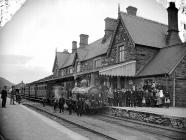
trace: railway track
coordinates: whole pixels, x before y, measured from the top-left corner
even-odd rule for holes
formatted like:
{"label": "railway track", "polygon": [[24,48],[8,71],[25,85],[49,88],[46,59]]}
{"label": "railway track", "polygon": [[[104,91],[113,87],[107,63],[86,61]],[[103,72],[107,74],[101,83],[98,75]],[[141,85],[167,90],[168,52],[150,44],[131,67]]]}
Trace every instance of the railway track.
{"label": "railway track", "polygon": [[[186,132],[179,130],[175,131],[175,129],[168,128],[159,126],[152,124],[142,123],[138,121],[122,118],[112,116],[104,114],[97,114],[99,115],[94,115],[92,118],[106,122],[112,124],[120,126],[124,128],[128,128],[132,130],[136,130],[144,133],[153,135],[159,137],[167,139],[185,140],[186,138]],[[44,113],[44,115],[47,114],[47,116],[58,118],[59,120],[63,120],[65,122],[82,129],[85,131],[91,132],[92,133],[105,139],[114,140],[118,139],[114,137],[113,137],[95,130],[71,121],[62,117],[56,115],[48,111],[44,110],[43,109],[29,104],[25,104],[25,105],[38,111]],[[89,117],[91,117],[90,115]]]}
{"label": "railway track", "polygon": [[91,129],[87,127],[74,122],[68,120],[63,118],[64,117],[61,117],[52,113],[48,111],[46,111],[42,109],[36,107],[28,104],[22,104],[24,105],[39,112],[40,112],[46,116],[56,121],[56,118],[65,122],[65,126],[72,128],[73,126],[73,129],[76,128],[74,129],[78,128],[82,129],[84,131],[90,132],[94,134],[98,137],[100,137],[95,139],[99,139],[102,140],[100,139],[111,140],[117,140],[116,138],[112,137],[98,131]]}
{"label": "railway track", "polygon": [[180,130],[180,131],[178,130],[168,129],[154,125],[152,125],[142,124],[136,121],[133,121],[129,119],[125,119],[108,115],[103,114],[99,114],[101,115],[94,116],[94,118],[111,123],[116,124],[123,127],[127,127],[132,129],[136,129],[137,130],[145,133],[149,133],[154,135],[161,136],[167,138],[179,140],[186,140],[186,132]]}

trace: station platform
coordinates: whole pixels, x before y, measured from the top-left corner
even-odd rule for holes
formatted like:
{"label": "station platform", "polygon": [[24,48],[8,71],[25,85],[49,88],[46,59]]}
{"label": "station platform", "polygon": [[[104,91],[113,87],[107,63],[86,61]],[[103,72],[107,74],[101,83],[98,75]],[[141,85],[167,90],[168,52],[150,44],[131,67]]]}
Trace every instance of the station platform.
{"label": "station platform", "polygon": [[[7,108],[2,108],[0,104],[0,138],[3,139],[3,138],[7,140],[62,140],[60,139],[67,140],[85,140],[89,139],[79,134],[74,132],[69,129],[50,119],[20,104],[13,105],[9,105],[9,101],[8,100],[6,107]],[[0,103],[1,105],[1,101],[0,99]]]}
{"label": "station platform", "polygon": [[155,124],[172,128],[174,128],[186,130],[186,108],[169,107],[169,108],[164,107],[160,108],[150,107],[125,107],[109,106],[107,110],[105,113],[113,116],[117,116],[118,117],[131,119],[144,122]]}
{"label": "station platform", "polygon": [[[11,105],[7,104],[7,108],[0,108],[0,131],[6,139],[13,140],[34,140],[32,139],[41,140],[79,140],[85,140],[90,138],[92,140],[101,140],[104,138],[98,139],[93,137],[95,136],[86,135],[87,137],[82,136],[68,129],[38,113],[30,109],[23,105]],[[66,109],[64,113],[59,113],[60,110],[54,111],[52,106],[45,105],[47,106],[43,107],[41,103],[34,102],[28,101],[23,101],[24,105],[26,103],[51,113],[57,117],[64,118],[70,121],[86,127],[114,138],[120,140],[158,140],[170,140],[171,138],[162,136],[149,134],[137,129],[132,129],[129,127],[124,127],[117,124],[110,123],[84,115],[79,118],[74,111],[71,116]],[[129,122],[128,126],[133,126],[137,128],[140,127],[136,124],[130,124]],[[119,122],[123,125],[127,122]],[[146,127],[144,126],[142,129]],[[168,132],[165,133],[169,134]],[[141,130],[141,125],[140,128]]]}

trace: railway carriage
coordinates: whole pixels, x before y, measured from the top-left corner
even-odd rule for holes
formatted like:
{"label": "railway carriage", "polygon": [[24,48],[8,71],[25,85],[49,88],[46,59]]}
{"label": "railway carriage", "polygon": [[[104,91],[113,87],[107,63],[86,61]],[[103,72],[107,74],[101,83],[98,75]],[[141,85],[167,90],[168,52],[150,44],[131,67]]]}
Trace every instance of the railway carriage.
{"label": "railway carriage", "polygon": [[49,104],[52,104],[54,100],[55,99],[59,100],[59,98],[63,96],[65,99],[68,106],[69,103],[69,97],[72,97],[73,105],[73,110],[76,111],[76,106],[77,102],[80,98],[83,100],[84,104],[84,110],[87,112],[92,112],[96,111],[96,112],[102,109],[106,106],[106,100],[104,99],[105,97],[101,89],[95,86],[86,86],[86,80],[82,80],[81,85],[81,87],[75,87],[69,92],[66,90],[60,85],[50,85],[46,83],[35,83],[27,84],[25,87],[25,97],[29,97],[31,99],[35,99],[39,101],[41,101],[45,98]]}
{"label": "railway carriage", "polygon": [[43,99],[41,98],[46,98],[47,96],[47,84],[37,84],[37,86],[36,90],[37,88],[36,93],[36,98]]}
{"label": "railway carriage", "polygon": [[37,85],[34,84],[30,85],[30,90],[29,88],[30,92],[30,97],[35,98],[36,96],[36,86]]}
{"label": "railway carriage", "polygon": [[30,95],[30,89],[29,85],[26,85],[24,89],[24,94],[25,98],[28,98]]}

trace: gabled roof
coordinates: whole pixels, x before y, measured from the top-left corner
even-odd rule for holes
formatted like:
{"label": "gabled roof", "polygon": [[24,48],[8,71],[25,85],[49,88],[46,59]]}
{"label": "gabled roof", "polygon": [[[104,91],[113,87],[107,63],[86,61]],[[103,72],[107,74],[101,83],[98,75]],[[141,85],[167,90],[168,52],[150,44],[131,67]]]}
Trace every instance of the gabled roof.
{"label": "gabled roof", "polygon": [[67,59],[69,55],[69,53],[63,52],[57,52],[56,55],[57,59],[57,63],[59,68],[63,66]]}
{"label": "gabled roof", "polygon": [[[111,35],[109,38],[104,41],[106,42],[102,42],[102,39],[104,38],[99,39],[96,41],[88,45],[83,48],[77,48],[77,53],[79,61],[84,61],[106,53],[109,46],[111,39]],[[60,55],[63,55],[59,53],[60,57],[58,55],[58,59],[62,59],[62,57],[64,61],[60,68],[64,68],[72,65],[74,61],[75,57],[75,53],[68,54],[67,57],[65,54],[65,59]],[[62,64],[62,61],[61,62]]]}
{"label": "gabled roof", "polygon": [[182,44],[169,47],[167,47],[160,49],[160,51],[144,68],[137,76],[149,76],[154,75],[167,74],[171,74],[176,67],[180,62],[186,54],[186,43]]}
{"label": "gabled roof", "polygon": [[64,67],[62,68],[67,67],[71,65],[72,65],[75,57],[75,53],[70,53],[72,54],[69,54],[64,63],[62,66],[63,67],[59,67],[61,68]]}
{"label": "gabled roof", "polygon": [[77,48],[77,52],[78,58],[80,61],[84,59],[86,57],[87,53],[88,50],[85,48]]}
{"label": "gabled roof", "polygon": [[160,48],[162,48],[166,46],[166,37],[168,28],[167,25],[166,25],[140,17],[133,15],[131,15],[121,12],[121,18],[130,35],[136,45],[137,44],[153,47]]}
{"label": "gabled roof", "polygon": [[93,58],[97,56],[99,56],[106,53],[110,43],[112,36],[111,34],[109,38],[104,41],[106,42],[102,42],[103,38],[99,39],[92,43],[86,46],[85,48],[87,51],[87,53],[83,59],[80,59],[83,61]]}

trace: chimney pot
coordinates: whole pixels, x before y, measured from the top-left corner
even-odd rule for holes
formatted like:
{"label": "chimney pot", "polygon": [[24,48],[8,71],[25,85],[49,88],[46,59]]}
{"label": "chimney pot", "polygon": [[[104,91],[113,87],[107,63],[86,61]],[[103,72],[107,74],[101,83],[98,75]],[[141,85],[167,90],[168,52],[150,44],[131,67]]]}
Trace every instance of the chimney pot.
{"label": "chimney pot", "polygon": [[66,48],[65,50],[64,48],[63,53],[68,54],[69,54],[68,50]]}
{"label": "chimney pot", "polygon": [[80,44],[79,42],[80,48],[86,47],[84,46],[88,45],[88,38],[89,36],[85,34],[80,34]]}
{"label": "chimney pot", "polygon": [[77,41],[72,41],[72,53],[76,52],[77,50]]}
{"label": "chimney pot", "polygon": [[136,16],[137,10],[137,8],[132,6],[129,6],[125,9],[127,10],[127,14]]}

